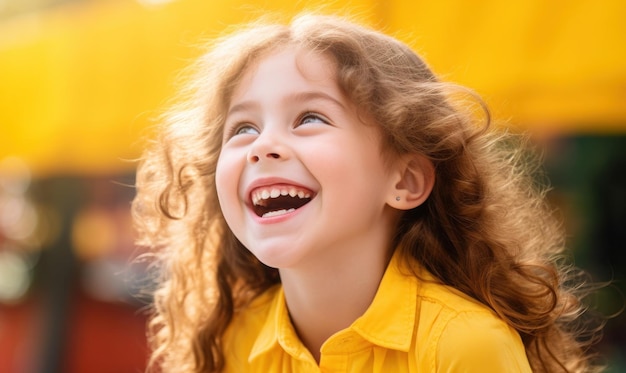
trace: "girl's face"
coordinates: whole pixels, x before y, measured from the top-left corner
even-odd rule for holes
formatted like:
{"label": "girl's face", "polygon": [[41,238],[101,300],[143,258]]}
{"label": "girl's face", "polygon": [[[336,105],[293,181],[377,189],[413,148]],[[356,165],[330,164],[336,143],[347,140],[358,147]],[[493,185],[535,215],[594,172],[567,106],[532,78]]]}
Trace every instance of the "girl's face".
{"label": "girl's face", "polygon": [[353,104],[343,95],[335,79],[335,68],[332,60],[321,54],[289,48],[270,54],[246,70],[240,83],[234,91],[226,117],[223,144],[217,166],[216,181],[219,201],[227,223],[238,239],[264,264],[278,268],[295,268],[315,260],[334,260],[339,255],[356,255],[374,245],[383,251],[391,240],[389,227],[398,213],[385,203],[392,198],[388,171],[381,153],[380,135],[374,126],[362,123]]}

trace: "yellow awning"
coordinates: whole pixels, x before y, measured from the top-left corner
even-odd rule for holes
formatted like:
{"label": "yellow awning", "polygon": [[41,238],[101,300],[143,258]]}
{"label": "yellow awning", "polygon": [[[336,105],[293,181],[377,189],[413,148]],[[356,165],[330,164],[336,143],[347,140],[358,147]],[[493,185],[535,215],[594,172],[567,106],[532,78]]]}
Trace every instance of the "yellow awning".
{"label": "yellow awning", "polygon": [[[321,3],[269,0],[253,3],[238,1],[177,0],[163,5],[145,6],[133,0],[101,1],[73,4],[34,15],[8,20],[0,25],[0,160],[11,155],[23,158],[36,175],[71,173],[104,173],[131,170],[135,164],[125,161],[138,156],[153,120],[173,94],[177,75],[200,51],[196,46],[200,40],[215,36],[231,25],[248,21],[269,11],[288,16]],[[512,124],[537,131],[626,132],[626,120],[626,2],[617,0],[579,1],[502,1],[490,0],[471,2],[459,0],[431,1],[355,1],[326,6],[329,11],[341,9],[358,14],[363,21],[394,35],[414,46],[445,79],[473,87],[486,99],[498,117],[510,120]]]}

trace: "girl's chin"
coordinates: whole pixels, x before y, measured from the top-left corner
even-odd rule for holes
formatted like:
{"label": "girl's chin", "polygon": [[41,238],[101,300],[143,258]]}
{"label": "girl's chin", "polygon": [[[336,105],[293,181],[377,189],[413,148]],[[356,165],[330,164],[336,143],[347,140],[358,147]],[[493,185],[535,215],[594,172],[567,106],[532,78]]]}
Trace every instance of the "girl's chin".
{"label": "girl's chin", "polygon": [[304,251],[302,247],[299,248],[294,245],[287,242],[281,243],[276,242],[275,244],[262,247],[254,247],[250,250],[257,259],[267,266],[279,269],[293,268],[297,267],[299,263],[303,263],[305,255]]}

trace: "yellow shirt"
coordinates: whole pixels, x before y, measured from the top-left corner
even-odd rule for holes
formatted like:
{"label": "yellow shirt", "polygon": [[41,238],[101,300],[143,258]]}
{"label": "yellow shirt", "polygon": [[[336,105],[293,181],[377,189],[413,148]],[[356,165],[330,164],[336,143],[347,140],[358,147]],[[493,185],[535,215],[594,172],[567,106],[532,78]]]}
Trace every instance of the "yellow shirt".
{"label": "yellow shirt", "polygon": [[[255,299],[245,311],[235,316],[225,335],[224,343],[227,372],[295,372],[299,373],[318,372],[478,372],[482,373],[531,372],[522,342],[517,332],[500,319],[487,307],[467,296],[446,286],[428,281],[424,282],[398,268],[398,254],[394,256],[384,275],[374,300],[366,312],[349,327],[331,336],[322,346],[319,366],[298,338],[290,321],[282,287],[276,286]],[[423,277],[432,278],[426,272]]]}

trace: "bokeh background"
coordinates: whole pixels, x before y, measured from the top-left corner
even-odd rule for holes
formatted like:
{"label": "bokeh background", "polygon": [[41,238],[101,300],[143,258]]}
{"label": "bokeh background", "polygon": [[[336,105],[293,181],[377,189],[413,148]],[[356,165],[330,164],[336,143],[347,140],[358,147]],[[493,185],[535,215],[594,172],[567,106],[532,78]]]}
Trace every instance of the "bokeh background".
{"label": "bokeh background", "polygon": [[133,196],[134,168],[158,115],[175,92],[180,71],[202,52],[198,45],[231,27],[271,12],[285,18],[306,9],[354,14],[363,22],[394,35],[414,47],[444,79],[474,88],[489,104],[495,116],[514,131],[527,131],[544,156],[546,172],[554,187],[549,196],[561,212],[568,234],[569,257],[576,265],[587,270],[595,282],[612,282],[588,300],[591,307],[608,318],[604,336],[597,349],[611,372],[626,372],[626,318],[617,312],[624,306],[626,257],[626,2],[621,0],[476,0],[411,1],[407,0],[302,1],[134,0],[0,0],[0,372],[139,372],[144,370],[147,354],[144,328],[149,297],[140,292],[147,280],[145,263],[131,261],[140,251],[134,247],[129,207]]}

